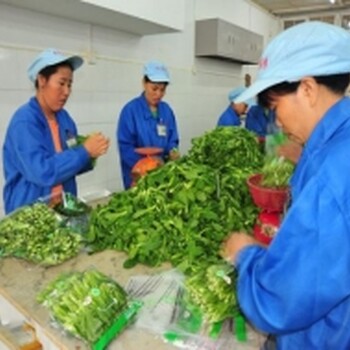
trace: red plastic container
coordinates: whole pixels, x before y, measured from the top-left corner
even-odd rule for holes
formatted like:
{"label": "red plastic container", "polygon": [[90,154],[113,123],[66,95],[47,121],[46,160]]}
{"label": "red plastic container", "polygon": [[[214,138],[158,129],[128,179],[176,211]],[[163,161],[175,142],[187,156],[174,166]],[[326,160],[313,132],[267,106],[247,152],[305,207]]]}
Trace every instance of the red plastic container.
{"label": "red plastic container", "polygon": [[267,245],[270,243],[278,231],[281,221],[281,214],[276,212],[263,212],[259,214],[257,222],[253,229],[254,237],[259,241]]}
{"label": "red plastic container", "polygon": [[287,202],[289,197],[289,189],[288,187],[280,189],[267,188],[260,185],[262,178],[262,174],[254,174],[248,178],[247,182],[249,189],[251,195],[255,204],[260,208],[268,212],[283,212],[284,206]]}

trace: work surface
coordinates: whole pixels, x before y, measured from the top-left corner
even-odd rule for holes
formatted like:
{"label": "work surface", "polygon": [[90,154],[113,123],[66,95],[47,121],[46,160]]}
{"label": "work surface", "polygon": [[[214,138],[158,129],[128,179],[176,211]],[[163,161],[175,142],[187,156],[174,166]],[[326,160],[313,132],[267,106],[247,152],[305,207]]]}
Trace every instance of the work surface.
{"label": "work surface", "polygon": [[[87,345],[76,339],[63,334],[59,329],[53,328],[50,322],[50,316],[48,311],[37,303],[35,299],[39,291],[49,282],[63,272],[76,271],[83,271],[89,268],[93,267],[115,280],[125,287],[130,277],[139,275],[152,274],[170,269],[170,265],[165,265],[160,268],[149,268],[139,265],[131,269],[124,269],[122,265],[125,259],[125,255],[119,252],[109,250],[91,255],[82,253],[77,257],[66,262],[58,266],[47,268],[38,266],[21,260],[10,258],[0,260],[0,294],[5,298],[33,323],[38,324],[45,335],[54,344],[57,349],[77,350],[90,349]],[[140,350],[144,349],[151,350],[175,350],[174,346],[166,343],[159,337],[149,332],[131,327],[125,331],[109,346],[109,350]],[[243,343],[237,347],[228,350],[253,350],[258,349],[263,341],[263,337],[254,333],[254,345]]]}

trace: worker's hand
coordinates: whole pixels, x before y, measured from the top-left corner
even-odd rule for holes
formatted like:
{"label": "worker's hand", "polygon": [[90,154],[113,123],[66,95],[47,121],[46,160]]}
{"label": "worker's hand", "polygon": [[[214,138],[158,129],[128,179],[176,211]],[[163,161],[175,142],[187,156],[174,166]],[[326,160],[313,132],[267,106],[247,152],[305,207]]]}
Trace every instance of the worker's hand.
{"label": "worker's hand", "polygon": [[294,142],[289,140],[282,145],[278,147],[277,147],[276,151],[278,156],[282,156],[295,164],[297,163],[300,157],[302,150],[302,146]]}
{"label": "worker's hand", "polygon": [[236,258],[239,251],[244,248],[250,245],[256,245],[266,246],[256,240],[252,237],[245,233],[235,232],[231,233],[229,237],[223,242],[220,253],[222,257],[226,260],[230,262],[234,262]]}
{"label": "worker's hand", "polygon": [[106,153],[109,147],[109,143],[110,143],[109,139],[105,137],[102,133],[94,133],[89,136],[83,144],[89,154],[91,158],[97,158]]}
{"label": "worker's hand", "polygon": [[179,153],[178,149],[175,148],[173,149],[169,152],[169,160],[173,160],[172,161],[176,160],[180,158],[180,151]]}

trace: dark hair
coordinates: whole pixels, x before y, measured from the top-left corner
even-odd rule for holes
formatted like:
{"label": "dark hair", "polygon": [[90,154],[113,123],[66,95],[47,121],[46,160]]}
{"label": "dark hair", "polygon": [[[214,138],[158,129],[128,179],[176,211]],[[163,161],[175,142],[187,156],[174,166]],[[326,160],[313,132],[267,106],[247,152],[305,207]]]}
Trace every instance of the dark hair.
{"label": "dark hair", "polygon": [[[68,61],[64,61],[57,64],[48,66],[42,69],[38,74],[39,74],[45,77],[47,81],[50,77],[50,76],[56,73],[59,67],[69,67],[73,72],[73,67],[71,63]],[[35,83],[35,88],[38,89],[38,81],[36,78]]]}
{"label": "dark hair", "polygon": [[[258,104],[266,108],[269,108],[275,97],[282,96],[295,92],[300,84],[300,81],[291,83],[287,82],[283,82],[275,85],[265,90],[258,94]],[[317,83],[326,86],[328,89],[337,94],[344,94],[350,82],[350,74],[348,73],[339,74],[326,76],[320,76],[314,77]]]}
{"label": "dark hair", "polygon": [[145,83],[151,83],[160,84],[164,84],[166,87],[168,84],[168,82],[155,82],[151,80],[150,80],[148,76],[144,75],[144,78],[143,79]]}

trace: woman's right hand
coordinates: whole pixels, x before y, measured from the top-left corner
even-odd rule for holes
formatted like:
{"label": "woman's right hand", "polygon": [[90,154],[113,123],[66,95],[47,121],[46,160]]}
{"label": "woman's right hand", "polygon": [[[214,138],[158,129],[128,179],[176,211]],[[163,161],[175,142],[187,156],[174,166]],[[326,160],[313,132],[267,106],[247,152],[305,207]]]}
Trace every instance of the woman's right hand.
{"label": "woman's right hand", "polygon": [[95,133],[90,135],[83,144],[85,148],[89,154],[91,158],[97,158],[106,153],[109,147],[109,143],[110,143],[109,139],[105,137],[102,133],[98,132],[100,133]]}

